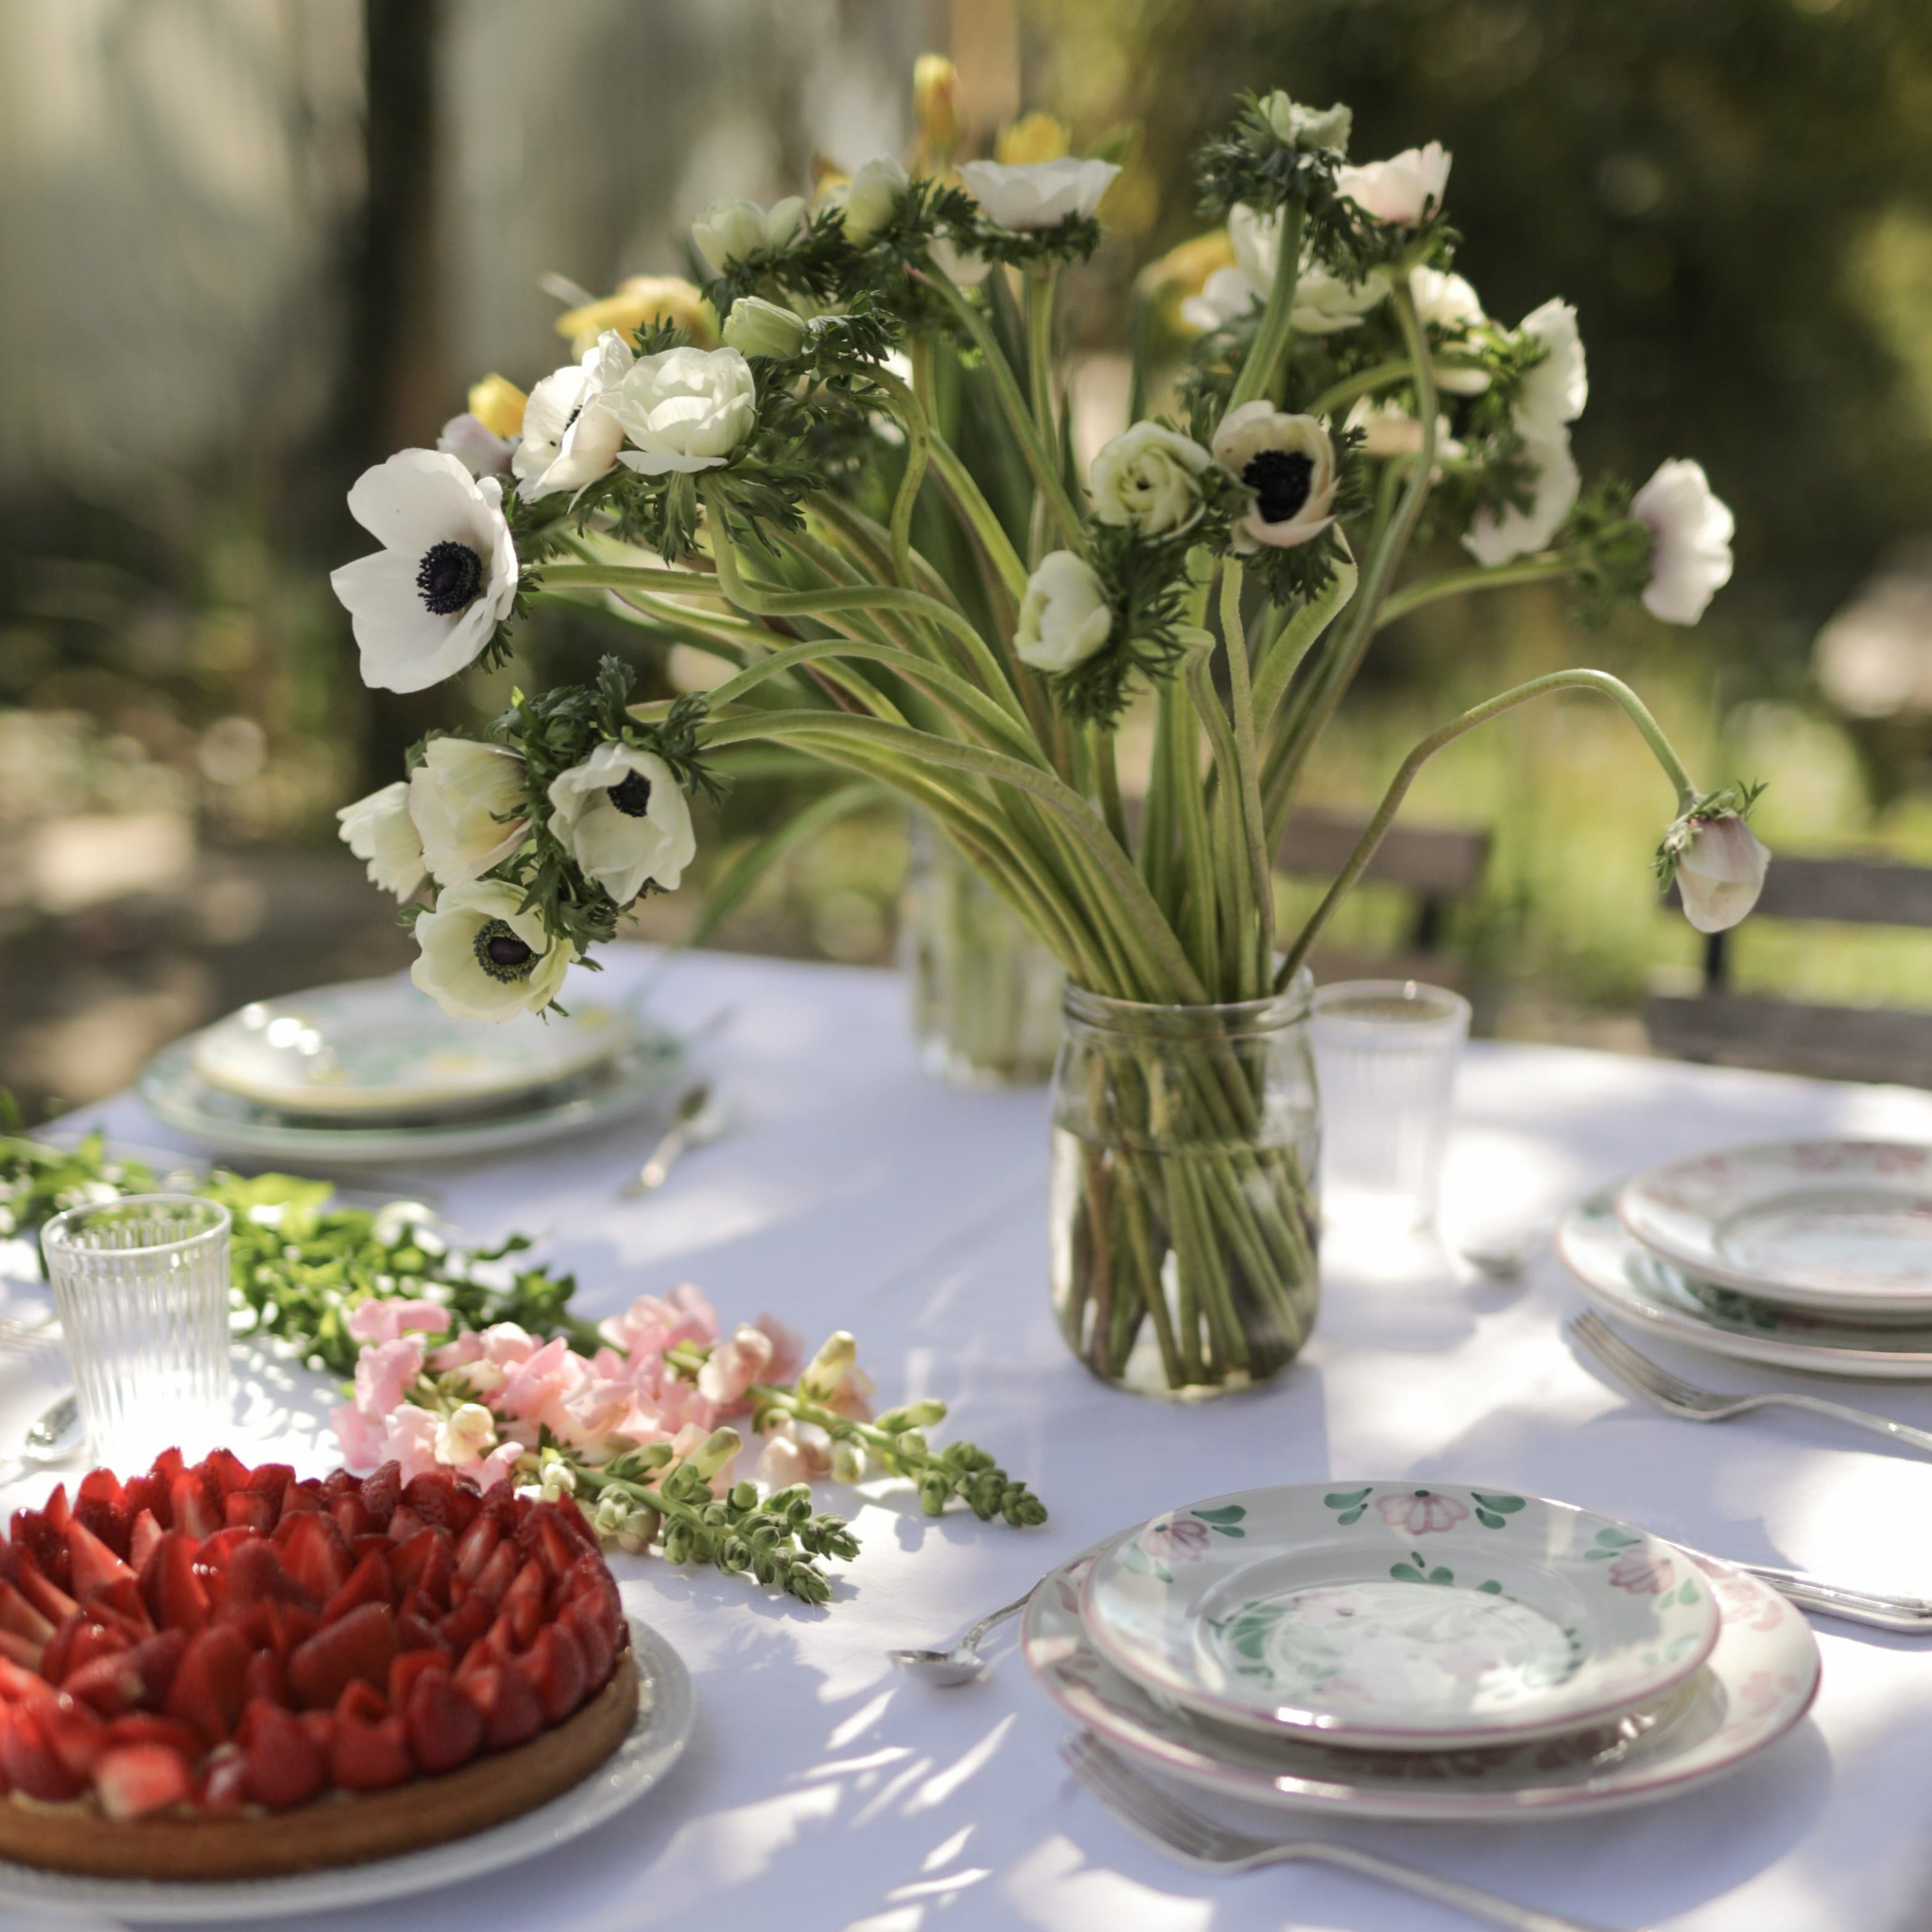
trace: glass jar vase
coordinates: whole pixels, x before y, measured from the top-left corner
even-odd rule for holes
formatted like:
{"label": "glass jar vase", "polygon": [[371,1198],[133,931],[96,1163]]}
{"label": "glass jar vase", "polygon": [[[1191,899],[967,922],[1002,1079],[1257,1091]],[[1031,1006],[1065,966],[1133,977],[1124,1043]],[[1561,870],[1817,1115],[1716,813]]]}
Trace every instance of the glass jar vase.
{"label": "glass jar vase", "polygon": [[1259,1384],[1281,1372],[1305,1345],[1318,1310],[1319,1105],[1308,1026],[1312,980],[1305,970],[1282,995],[1234,1004],[1163,1007],[1117,1000],[1070,985],[1064,998],[1064,1036],[1054,1074],[1049,1214],[1052,1300],[1063,1334],[1074,1353],[1102,1380],[1141,1394],[1192,1401]]}
{"label": "glass jar vase", "polygon": [[1064,976],[1058,961],[1007,904],[922,818],[910,826],[910,860],[901,905],[900,956],[910,1000],[912,1028],[922,1064],[929,1072],[964,1088],[992,1088],[1043,1083],[1052,1074],[1060,1036],[1060,1000]]}

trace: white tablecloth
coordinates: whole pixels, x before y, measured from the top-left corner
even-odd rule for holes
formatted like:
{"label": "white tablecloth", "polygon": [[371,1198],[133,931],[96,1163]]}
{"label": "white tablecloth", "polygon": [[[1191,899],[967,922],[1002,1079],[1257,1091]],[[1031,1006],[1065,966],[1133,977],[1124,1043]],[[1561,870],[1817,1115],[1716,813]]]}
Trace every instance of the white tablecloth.
{"label": "white tablecloth", "polygon": [[[1443,1931],[1465,1921],[1352,1876],[1291,1867],[1221,1882],[1164,1861],[1129,1834],[1062,1767],[1063,1720],[1028,1679],[1006,1628],[980,1685],[938,1693],[893,1671],[885,1648],[939,1640],[1102,1534],[1166,1506],[1246,1484],[1399,1476],[1464,1480],[1570,1499],[1713,1551],[1873,1584],[1932,1591],[1932,1466],[1798,1417],[1696,1428],[1636,1406],[1573,1358],[1558,1330],[1578,1296],[1551,1256],[1514,1288],[1471,1284],[1431,1245],[1329,1250],[1320,1325],[1306,1358],[1270,1390],[1198,1409],[1171,1408],[1102,1389],[1067,1356],[1046,1306],[1044,1094],[964,1094],[923,1078],[909,1050],[898,982],[868,971],[694,955],[672,965],[654,1002],[684,1024],[730,1010],[707,1054],[739,1112],[731,1136],[688,1159],[658,1196],[626,1202],[616,1190],[650,1138],[645,1126],[435,1178],[451,1217],[476,1232],[522,1226],[581,1279],[580,1307],[596,1315],[690,1278],[731,1318],[769,1308],[812,1336],[850,1326],[885,1400],[942,1396],[952,1421],[1035,1486],[1052,1511],[1046,1527],[1022,1533],[958,1513],[928,1520],[903,1492],[850,1500],[863,1549],[822,1611],[766,1598],[741,1580],[619,1558],[626,1603],[675,1643],[695,1673],[700,1713],[690,1750],[666,1787],[569,1849],[454,1892],[287,1923],[338,1932],[524,1926],[603,1932],[704,1924],[886,1932],[1033,1926],[1064,1932]],[[1932,1920],[1932,1645],[1823,1624],[1824,1684],[1813,1716],[1761,1760],[1708,1790],[1602,1820],[1492,1828],[1318,1826],[1322,1830],[1605,1927],[1906,1932]],[[1932,1098],[1524,1046],[1476,1044],[1466,1061],[1448,1189],[1450,1234],[1505,1226],[1660,1156],[1784,1132],[1852,1130],[1932,1138]],[[326,1462],[311,1393],[289,1381],[256,1392],[251,1426]],[[0,1362],[0,1428],[33,1414],[55,1368]],[[1919,1425],[1932,1424],[1932,1393],[1880,1385],[1852,1396]],[[86,1115],[151,1144],[168,1138],[126,1097]],[[1671,1358],[1725,1387],[1776,1385],[1743,1364]],[[645,970],[644,955],[617,949],[611,984]]]}

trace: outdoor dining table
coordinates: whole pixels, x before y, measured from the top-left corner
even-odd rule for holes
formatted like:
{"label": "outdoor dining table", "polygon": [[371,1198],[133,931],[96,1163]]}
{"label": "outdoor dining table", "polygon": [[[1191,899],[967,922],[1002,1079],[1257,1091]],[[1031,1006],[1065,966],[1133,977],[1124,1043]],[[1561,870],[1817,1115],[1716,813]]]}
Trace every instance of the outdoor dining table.
{"label": "outdoor dining table", "polygon": [[[1887,1453],[1826,1423],[1782,1414],[1701,1429],[1644,1408],[1576,1358],[1561,1331],[1580,1294],[1546,1249],[1513,1284],[1478,1280],[1444,1244],[1505,1231],[1664,1156],[1782,1135],[1826,1132],[1932,1138],[1932,1095],[1711,1069],[1548,1046],[1477,1042],[1463,1063],[1441,1238],[1350,1236],[1328,1244],[1319,1324],[1306,1354],[1271,1388],[1198,1407],[1153,1402],[1102,1387],[1066,1352],[1047,1301],[1047,1093],[956,1090],[920,1070],[896,976],[875,970],[620,946],[607,953],[608,991],[654,976],[650,1010],[706,1036],[698,1061],[730,1102],[732,1127],[642,1200],[619,1192],[654,1138],[650,1120],[467,1167],[384,1174],[386,1189],[432,1188],[446,1218],[478,1237],[521,1228],[579,1280],[580,1311],[598,1316],[688,1279],[730,1321],[770,1310],[808,1336],[850,1328],[884,1402],[937,1395],[951,1408],[938,1437],[971,1436],[1040,1493],[1050,1520],[1022,1532],[954,1510],[928,1519],[903,1484],[824,1492],[824,1506],[849,1509],[862,1546],[823,1610],[767,1596],[743,1578],[615,1556],[626,1607],[664,1633],[694,1672],[699,1714],[688,1750],[665,1782],[614,1822],[537,1860],[407,1901],[282,1921],[291,1927],[468,1932],[481,1925],[588,1932],[718,1924],[864,1932],[1034,1926],[1061,1932],[1441,1932],[1468,1921],[1348,1874],[1292,1866],[1224,1880],[1171,1862],[1132,1836],[1062,1763],[1066,1722],[1030,1680],[1006,1624],[981,1682],[940,1690],[896,1670],[887,1648],[940,1642],[1090,1544],[1168,1506],[1256,1484],[1396,1478],[1463,1481],[1568,1500],[1722,1556],[1803,1568],[1840,1581],[1932,1593],[1932,1460]],[[1645,1809],[1507,1826],[1367,1825],[1328,1816],[1280,1819],[1596,1924],[1763,1932],[1902,1932],[1932,1924],[1932,1643],[1822,1622],[1822,1690],[1797,1730],[1724,1781]],[[284,1362],[245,1375],[237,1437],[314,1473],[334,1463],[323,1379]],[[0,1356],[0,1442],[16,1440],[58,1382],[58,1355],[45,1348]],[[1801,1380],[1644,1342],[1674,1369],[1728,1389],[1798,1386]],[[152,1146],[172,1138],[126,1094],[76,1117]],[[1826,1388],[1919,1426],[1932,1424],[1932,1389]],[[0,1495],[7,1509],[51,1486],[44,1474]]]}

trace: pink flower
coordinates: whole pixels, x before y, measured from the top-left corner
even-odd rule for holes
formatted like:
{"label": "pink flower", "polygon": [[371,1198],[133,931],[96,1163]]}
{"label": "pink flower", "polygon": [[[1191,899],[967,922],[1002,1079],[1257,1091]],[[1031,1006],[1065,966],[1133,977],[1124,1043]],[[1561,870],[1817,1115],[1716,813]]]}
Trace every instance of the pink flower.
{"label": "pink flower", "polygon": [[440,1333],[450,1327],[450,1311],[437,1304],[425,1300],[387,1300],[373,1298],[358,1304],[346,1316],[345,1325],[350,1336],[364,1343],[393,1342],[407,1332]]}
{"label": "pink flower", "polygon": [[757,1479],[773,1488],[784,1488],[800,1482],[808,1482],[829,1474],[833,1465],[830,1448],[814,1430],[809,1438],[802,1433],[799,1425],[788,1420],[780,1422],[769,1432],[756,1467]]}
{"label": "pink flower", "polygon": [[439,1375],[462,1369],[470,1388],[480,1396],[490,1396],[503,1387],[512,1370],[529,1360],[539,1349],[538,1342],[518,1324],[502,1322],[483,1330],[466,1332],[436,1350],[428,1359],[430,1370]]}
{"label": "pink flower", "polygon": [[520,1445],[513,1442],[500,1444],[472,1472],[482,1488],[486,1492],[500,1482],[515,1480],[518,1460],[522,1453]]}
{"label": "pink flower", "polygon": [[1182,1516],[1149,1526],[1138,1539],[1142,1551],[1156,1561],[1193,1561],[1206,1553],[1213,1538],[1208,1526],[1192,1516]]}
{"label": "pink flower", "polygon": [[1393,1493],[1377,1498],[1376,1505],[1390,1527],[1404,1528],[1411,1536],[1448,1530],[1470,1514],[1468,1506],[1460,1501],[1424,1489],[1412,1492]]}
{"label": "pink flower", "polygon": [[721,1324],[706,1298],[694,1286],[686,1283],[674,1287],[664,1300],[647,1295],[638,1298],[623,1314],[599,1323],[599,1332],[616,1347],[634,1357],[641,1353],[658,1354],[682,1342],[710,1342],[717,1338]]}
{"label": "pink flower", "polygon": [[352,1403],[341,1403],[332,1408],[329,1418],[340,1443],[345,1464],[352,1470],[366,1473],[380,1465],[386,1442],[386,1432],[382,1420],[366,1415]]}
{"label": "pink flower", "polygon": [[769,1337],[772,1345],[772,1355],[763,1379],[783,1384],[794,1381],[805,1359],[802,1336],[769,1312],[761,1312],[752,1325]]}
{"label": "pink flower", "polygon": [[1610,1562],[1607,1575],[1612,1586],[1628,1590],[1634,1594],[1658,1594],[1670,1588],[1674,1576],[1674,1563],[1668,1556],[1651,1555],[1640,1544],[1624,1550]]}
{"label": "pink flower", "polygon": [[404,1483],[439,1466],[436,1450],[438,1420],[430,1412],[413,1405],[404,1405],[386,1417],[382,1460],[394,1460],[399,1463]]}
{"label": "pink flower", "polygon": [[591,1446],[586,1438],[585,1418],[573,1411],[570,1399],[583,1388],[591,1376],[589,1365],[570,1351],[566,1340],[560,1336],[544,1344],[512,1370],[496,1396],[494,1406],[501,1413],[518,1420],[548,1427],[562,1439],[579,1446]]}
{"label": "pink flower", "polygon": [[411,1334],[364,1347],[357,1361],[354,1378],[356,1407],[371,1418],[387,1415],[405,1402],[408,1391],[423,1371],[424,1346],[421,1336]]}
{"label": "pink flower", "polygon": [[772,1339],[760,1328],[741,1324],[729,1339],[716,1345],[697,1377],[697,1387],[701,1396],[725,1408],[742,1404],[752,1384],[765,1380],[776,1352]]}

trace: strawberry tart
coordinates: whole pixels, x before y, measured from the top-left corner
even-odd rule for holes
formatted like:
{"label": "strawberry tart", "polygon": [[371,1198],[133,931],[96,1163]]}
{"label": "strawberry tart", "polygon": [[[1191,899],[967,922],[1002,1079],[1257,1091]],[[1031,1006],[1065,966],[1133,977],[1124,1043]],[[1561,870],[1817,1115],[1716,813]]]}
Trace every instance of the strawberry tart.
{"label": "strawberry tart", "polygon": [[575,1503],[516,1496],[506,1483],[485,1493],[446,1470],[402,1480],[398,1466],[299,1481],[287,1466],[248,1466],[225,1450],[191,1466],[172,1450],[124,1485],[106,1469],[13,1516],[0,1569],[0,1857],[102,1876],[208,1880],[264,1876],[385,1857],[478,1831],[548,1800],[602,1765],[631,1730],[640,1696],[617,1588]]}

